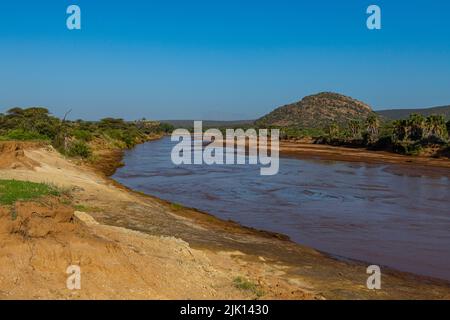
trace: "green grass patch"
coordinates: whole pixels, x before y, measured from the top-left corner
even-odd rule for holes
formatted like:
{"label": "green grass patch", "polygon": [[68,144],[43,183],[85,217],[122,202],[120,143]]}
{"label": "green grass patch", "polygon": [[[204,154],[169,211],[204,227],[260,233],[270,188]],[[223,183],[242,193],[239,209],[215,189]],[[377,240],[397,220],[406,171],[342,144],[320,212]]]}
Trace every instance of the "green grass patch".
{"label": "green grass patch", "polygon": [[260,289],[258,285],[242,277],[235,277],[233,281],[235,287],[239,289],[244,291],[248,291],[256,295],[258,298],[264,295],[264,292]]}
{"label": "green grass patch", "polygon": [[11,180],[0,180],[0,204],[5,205],[11,205],[20,200],[24,201],[26,200],[30,200],[50,195],[59,196],[60,192],[55,187],[45,184],[41,183],[37,183],[25,181]]}
{"label": "green grass patch", "polygon": [[82,204],[77,204],[73,206],[76,211],[87,212],[100,212],[101,210],[101,209],[96,207],[84,205]]}

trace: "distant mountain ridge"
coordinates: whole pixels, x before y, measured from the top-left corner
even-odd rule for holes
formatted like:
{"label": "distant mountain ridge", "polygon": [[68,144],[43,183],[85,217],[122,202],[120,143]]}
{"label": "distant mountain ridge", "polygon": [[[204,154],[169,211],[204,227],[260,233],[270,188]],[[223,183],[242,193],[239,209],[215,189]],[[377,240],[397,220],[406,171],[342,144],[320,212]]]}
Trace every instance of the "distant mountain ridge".
{"label": "distant mountain ridge", "polygon": [[450,105],[448,106],[443,106],[427,108],[413,109],[392,109],[376,111],[376,113],[387,119],[392,120],[396,120],[408,118],[410,114],[417,113],[415,114],[420,114],[426,117],[433,114],[438,115],[442,115],[448,120],[450,120]]}
{"label": "distant mountain ridge", "polygon": [[345,124],[352,120],[364,120],[373,112],[371,107],[365,103],[347,96],[341,94],[329,92],[322,92],[320,93],[308,96],[297,102],[280,107],[257,120],[256,124],[260,126],[270,126],[289,127],[293,126],[307,128],[323,128],[334,122],[341,125]]}
{"label": "distant mountain ridge", "polygon": [[[229,128],[240,126],[244,126],[253,125],[255,120],[202,120],[202,124],[204,128],[214,128],[231,127]],[[193,127],[195,120],[161,120],[158,122],[170,124],[177,128],[189,128]]]}
{"label": "distant mountain ridge", "polygon": [[[411,109],[390,109],[374,111],[368,104],[347,96],[341,94],[329,92],[324,92],[307,96],[300,101],[282,106],[256,120],[233,120],[229,121],[213,120],[204,120],[203,123],[204,128],[213,127],[221,128],[246,127],[254,125],[261,127],[275,126],[280,127],[291,127],[314,128],[322,129],[332,122],[344,125],[351,120],[357,120],[364,121],[371,113],[375,113],[387,120],[392,120],[405,119],[414,113],[420,114],[426,117],[433,114],[442,115],[448,120],[450,120],[450,106],[444,106],[427,108]],[[192,128],[194,120],[161,120],[162,123],[169,123],[176,127]]]}

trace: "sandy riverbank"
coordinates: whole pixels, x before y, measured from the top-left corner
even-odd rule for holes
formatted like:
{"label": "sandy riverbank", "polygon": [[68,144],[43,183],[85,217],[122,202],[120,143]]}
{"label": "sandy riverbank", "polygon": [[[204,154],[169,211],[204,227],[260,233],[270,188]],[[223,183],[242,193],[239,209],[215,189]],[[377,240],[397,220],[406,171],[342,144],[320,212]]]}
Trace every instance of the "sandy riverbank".
{"label": "sandy riverbank", "polygon": [[407,156],[384,151],[373,151],[362,148],[358,148],[340,147],[318,144],[284,141],[280,141],[280,151],[281,155],[301,158],[302,159],[320,159],[334,161],[361,162],[371,164],[383,164],[398,165],[397,169],[401,171],[431,173],[446,176],[450,176],[450,159],[446,158],[436,158],[421,156]]}
{"label": "sandy riverbank", "polygon": [[[70,191],[73,202],[85,209],[73,214],[69,225],[57,226],[54,232],[38,236],[26,228],[26,236],[1,229],[0,261],[0,298],[114,298],[183,299],[188,298],[211,299],[270,298],[301,299],[354,299],[403,298],[450,299],[450,284],[394,271],[383,270],[382,290],[372,291],[366,288],[366,264],[338,261],[312,249],[295,244],[278,235],[244,228],[235,223],[223,221],[203,213],[171,204],[161,200],[131,191],[109,179],[97,169],[76,161],[66,159],[49,146],[23,145],[10,149],[21,155],[3,164],[0,170],[0,179],[16,179],[52,183]],[[68,291],[65,286],[67,265],[79,263],[82,270],[82,291]],[[236,278],[247,278],[257,289],[241,289],[234,284]],[[53,207],[50,200],[33,209],[38,213]]]}
{"label": "sandy riverbank", "polygon": [[[317,159],[333,161],[358,162],[368,164],[378,164],[397,165],[396,171],[403,172],[414,173],[414,172],[431,174],[450,177],[450,158],[444,157],[435,158],[430,156],[410,156],[393,153],[393,152],[369,150],[365,148],[340,147],[322,144],[315,144],[312,139],[305,139],[300,141],[281,140],[279,143],[279,152],[280,156],[289,157],[294,157],[302,159]],[[223,140],[219,140],[218,143],[222,143],[225,146],[236,144],[237,146],[237,141]],[[247,139],[244,144],[248,153],[249,143]],[[270,143],[264,147],[270,149]]]}

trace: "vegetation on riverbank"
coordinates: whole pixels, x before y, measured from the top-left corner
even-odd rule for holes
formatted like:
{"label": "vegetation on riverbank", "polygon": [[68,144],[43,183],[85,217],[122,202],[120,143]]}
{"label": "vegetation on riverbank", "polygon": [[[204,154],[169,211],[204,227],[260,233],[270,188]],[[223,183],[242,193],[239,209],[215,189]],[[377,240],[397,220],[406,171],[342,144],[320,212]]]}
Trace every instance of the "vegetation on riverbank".
{"label": "vegetation on riverbank", "polygon": [[[234,126],[245,129],[253,127],[260,128],[279,128],[281,140],[297,140],[308,139],[310,142],[337,146],[358,147],[379,150],[384,150],[407,155],[425,155],[437,157],[450,157],[450,121],[446,122],[445,116],[432,114],[426,117],[419,114],[411,114],[408,119],[391,120],[378,116],[375,112],[366,113],[368,106],[356,100],[335,94],[322,94],[302,100],[302,104],[314,105],[315,110],[322,101],[332,102],[333,108],[341,108],[342,116],[339,121],[330,120],[330,116],[321,126],[310,127],[292,123],[282,126],[269,124],[273,116],[266,116],[252,125],[247,123]],[[170,132],[174,129],[173,125],[149,120],[126,121],[122,119],[106,118],[99,121],[69,120],[53,117],[46,108],[33,107],[28,109],[16,108],[10,109],[4,114],[0,114],[0,140],[43,141],[50,143],[63,154],[90,160],[94,162],[100,160],[96,153],[103,153],[107,150],[121,150],[131,148],[138,144]],[[289,117],[288,113],[299,106],[292,105],[277,109],[276,121]],[[326,106],[321,106],[322,114],[329,114]],[[354,111],[359,108],[365,112]]]}
{"label": "vegetation on riverbank", "polygon": [[143,119],[135,121],[126,121],[122,119],[106,118],[99,121],[88,121],[80,120],[72,121],[64,119],[60,119],[50,114],[48,109],[39,107],[25,108],[13,108],[7,111],[6,114],[0,114],[0,140],[14,140],[27,141],[31,140],[46,141],[50,143],[63,154],[73,157],[90,158],[98,145],[120,148],[120,149],[131,148],[137,144],[147,141],[150,137],[170,132],[173,128],[169,125]]}
{"label": "vegetation on riverbank", "polygon": [[[365,119],[352,119],[345,122],[332,122],[326,126],[313,128],[298,126],[267,126],[247,123],[243,125],[237,124],[227,127],[221,126],[217,127],[225,137],[226,129],[280,129],[280,139],[286,141],[299,141],[308,143],[357,148],[366,148],[370,150],[382,150],[405,155],[424,155],[436,157],[450,157],[450,123],[441,115],[432,115],[425,117],[419,114],[411,114],[408,119],[392,120],[381,117],[375,113],[370,113]],[[195,131],[192,126],[187,125],[184,127],[191,132]],[[202,129],[205,131],[212,127],[204,125]]]}
{"label": "vegetation on riverbank", "polygon": [[[286,140],[297,140],[308,139],[316,143],[338,146],[361,147],[370,149],[383,150],[410,155],[448,156],[450,148],[449,139],[450,121],[446,122],[445,114],[433,114],[432,110],[444,111],[448,109],[433,109],[425,115],[413,113],[406,119],[397,118],[391,119],[380,115],[372,111],[368,105],[355,99],[339,94],[325,92],[303,98],[301,101],[278,108],[256,121],[256,126],[263,128],[280,128],[280,138]],[[423,114],[425,110],[420,110]]]}
{"label": "vegetation on riverbank", "polygon": [[450,128],[450,121],[446,122],[444,117],[440,115],[431,115],[427,117],[417,114],[412,114],[406,119],[390,121],[381,118],[374,114],[372,114],[363,121],[357,120],[351,120],[345,125],[339,125],[336,123],[332,123],[321,132],[317,131],[312,133],[308,130],[295,128],[281,128],[281,138],[288,140],[302,139],[306,137],[310,137],[317,143],[327,144],[337,146],[364,147],[375,150],[383,150],[390,151],[401,154],[412,155],[449,156],[450,146],[449,136]]}

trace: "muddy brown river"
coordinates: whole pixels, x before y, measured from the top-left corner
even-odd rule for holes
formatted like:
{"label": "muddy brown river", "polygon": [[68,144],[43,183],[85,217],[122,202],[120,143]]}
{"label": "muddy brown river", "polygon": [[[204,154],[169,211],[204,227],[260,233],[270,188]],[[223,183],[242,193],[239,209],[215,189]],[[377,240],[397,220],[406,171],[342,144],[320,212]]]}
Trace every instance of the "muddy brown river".
{"label": "muddy brown river", "polygon": [[287,158],[280,158],[280,172],[274,176],[260,176],[260,166],[250,165],[188,165],[176,166],[172,163],[170,155],[174,144],[168,137],[160,140],[139,145],[125,154],[124,161],[125,165],[116,172],[113,178],[128,187],[167,200],[208,212],[223,219],[230,219],[247,226],[286,234],[294,241],[341,258],[349,258],[450,281],[450,180],[447,176],[405,169],[398,165],[387,165]]}

